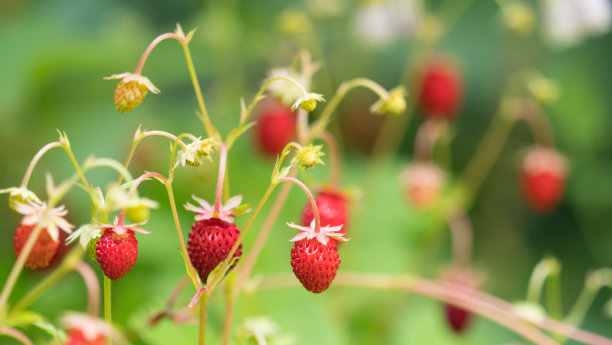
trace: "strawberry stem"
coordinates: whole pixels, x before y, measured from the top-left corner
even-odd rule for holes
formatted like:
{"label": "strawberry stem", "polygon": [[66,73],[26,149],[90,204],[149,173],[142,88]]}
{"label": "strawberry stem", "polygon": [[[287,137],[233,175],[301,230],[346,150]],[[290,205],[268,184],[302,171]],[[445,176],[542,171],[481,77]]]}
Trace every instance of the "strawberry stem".
{"label": "strawberry stem", "polygon": [[206,325],[207,314],[208,298],[208,291],[201,296],[200,301],[200,311],[199,334],[199,345],[205,345]]}
{"label": "strawberry stem", "polygon": [[137,74],[141,74],[142,70],[147,59],[151,52],[158,44],[166,39],[172,38],[176,39],[183,44],[185,39],[179,35],[175,33],[170,32],[160,35],[153,40],[146,49],[141,57],[134,73]]}
{"label": "strawberry stem", "polygon": [[307,186],[297,179],[292,177],[278,177],[276,181],[285,182],[291,182],[298,185],[307,195],[311,205],[313,211],[313,215],[315,222],[315,232],[318,233],[320,232],[320,216],[318,208],[315,199],[310,191]]}
{"label": "strawberry stem", "polygon": [[330,159],[330,184],[333,189],[338,189],[339,184],[340,168],[340,164],[339,151],[337,143],[334,137],[328,132],[324,130],[318,137],[326,143],[328,150]]}
{"label": "strawberry stem", "polygon": [[223,187],[226,170],[227,160],[227,147],[225,143],[220,144],[220,157],[218,177],[215,199],[214,212],[218,215],[221,207],[221,202],[223,191]]}
{"label": "strawberry stem", "polygon": [[[104,318],[107,323],[109,328],[112,328],[111,305],[111,280],[105,274],[103,278],[104,280]],[[107,339],[107,345],[112,345],[112,340],[110,336]]]}
{"label": "strawberry stem", "polygon": [[88,295],[88,308],[87,310],[88,314],[94,317],[97,317],[99,310],[100,305],[99,301],[100,295],[100,290],[98,278],[93,270],[89,265],[82,261],[79,261],[75,267],[75,271],[79,273],[82,277],[85,283],[87,289]]}
{"label": "strawberry stem", "polygon": [[472,225],[469,217],[464,210],[458,210],[449,215],[448,222],[451,231],[452,247],[452,256],[453,264],[459,267],[466,268],[470,266],[472,253],[473,239],[473,234]]}
{"label": "strawberry stem", "polygon": [[[158,173],[154,172],[149,172],[142,175],[138,178],[136,180],[131,187],[128,193],[128,199],[130,199],[136,190],[140,183],[141,183],[146,179],[150,177],[156,177],[161,180],[165,183],[169,180],[164,176]],[[122,208],[119,217],[117,225],[119,226],[123,226],[124,225],[124,221],[126,210],[126,208]]]}
{"label": "strawberry stem", "polygon": [[25,174],[20,187],[27,187],[30,178],[34,168],[42,156],[46,153],[53,148],[58,147],[62,147],[64,143],[60,142],[51,142],[40,149],[33,158],[28,167]]}

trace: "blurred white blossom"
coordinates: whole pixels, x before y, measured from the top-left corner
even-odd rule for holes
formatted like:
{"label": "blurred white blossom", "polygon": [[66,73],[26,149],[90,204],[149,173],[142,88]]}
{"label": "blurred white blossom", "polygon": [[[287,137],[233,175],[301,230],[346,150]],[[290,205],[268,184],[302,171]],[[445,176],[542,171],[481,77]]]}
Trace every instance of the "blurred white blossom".
{"label": "blurred white blossom", "polygon": [[580,43],[590,36],[594,36],[603,34],[609,31],[612,21],[612,8],[610,0],[543,0],[544,24],[544,34],[546,39],[553,45],[561,48],[565,47],[569,47]]}
{"label": "blurred white blossom", "polygon": [[377,1],[369,1],[359,5],[353,19],[353,29],[354,33],[363,43],[373,46],[383,46],[398,38],[405,37],[411,37],[417,29],[417,27],[422,20],[423,14],[421,0],[379,0]]}

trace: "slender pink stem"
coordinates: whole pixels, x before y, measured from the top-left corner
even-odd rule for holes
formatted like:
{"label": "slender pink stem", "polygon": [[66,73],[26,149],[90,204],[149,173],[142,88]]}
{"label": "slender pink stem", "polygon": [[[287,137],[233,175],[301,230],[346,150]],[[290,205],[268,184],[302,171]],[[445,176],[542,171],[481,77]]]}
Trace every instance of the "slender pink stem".
{"label": "slender pink stem", "polygon": [[448,219],[448,223],[451,231],[452,243],[452,249],[453,251],[452,256],[454,265],[461,267],[469,267],[471,262],[473,241],[473,232],[471,222],[468,216],[464,210],[457,210],[451,214]]}
{"label": "slender pink stem", "polygon": [[4,334],[13,338],[21,342],[22,344],[27,345],[34,345],[32,341],[29,338],[19,331],[15,329],[10,327],[9,327],[4,326],[0,327],[0,334]]}
{"label": "slender pink stem", "polygon": [[434,148],[439,138],[442,131],[443,123],[437,119],[429,119],[421,124],[416,135],[414,149],[414,158],[418,160],[431,160],[433,155]]}
{"label": "slender pink stem", "polygon": [[91,267],[82,261],[79,261],[75,267],[75,271],[77,271],[82,277],[85,283],[88,293],[88,314],[92,316],[97,316],[99,312],[100,302],[100,285],[97,277],[95,273]]}
{"label": "slender pink stem", "polygon": [[220,157],[218,177],[215,200],[214,212],[218,214],[220,210],[221,206],[221,202],[223,191],[223,183],[225,175],[227,162],[227,147],[225,143],[220,144]]}
{"label": "slender pink stem", "polygon": [[[162,180],[167,183],[168,181],[166,177],[158,173],[154,172],[149,172],[142,175],[138,178],[135,181],[131,187],[129,192],[128,193],[128,198],[131,198],[133,194],[141,182],[142,182],[147,178],[152,177],[156,177]],[[118,221],[118,226],[123,226],[124,224],[124,219],[126,211],[126,208],[123,208],[120,213]]]}
{"label": "slender pink stem", "polygon": [[142,136],[143,138],[149,136],[155,136],[153,135],[161,136],[169,138],[174,141],[177,141],[177,137],[174,135],[168,132],[159,130],[153,130],[149,131],[146,131],[142,133]]}
{"label": "slender pink stem", "polygon": [[61,142],[51,142],[40,149],[33,158],[28,167],[25,174],[20,187],[26,187],[28,183],[34,168],[43,155],[53,148],[58,147],[62,147],[64,144]]}
{"label": "slender pink stem", "polygon": [[340,167],[339,149],[335,139],[329,132],[325,131],[318,135],[326,144],[328,148],[330,159],[330,167],[331,173],[330,180],[330,184],[333,189],[337,189],[339,185]]}
{"label": "slender pink stem", "polygon": [[315,232],[318,233],[320,232],[320,216],[318,208],[315,199],[310,191],[307,186],[297,179],[292,177],[280,177],[276,180],[284,182],[291,182],[297,184],[307,195],[311,205],[313,211],[313,215],[315,222]]}
{"label": "slender pink stem", "polygon": [[519,118],[523,119],[529,126],[537,144],[547,147],[555,147],[555,140],[554,131],[548,117],[540,105],[529,99],[523,99],[521,102],[521,106],[519,114]]}
{"label": "slender pink stem", "polygon": [[164,40],[170,38],[174,38],[183,43],[185,39],[179,35],[175,33],[164,33],[153,40],[146,49],[141,58],[134,73],[136,74],[140,74],[147,59],[152,50],[156,47],[155,46]]}

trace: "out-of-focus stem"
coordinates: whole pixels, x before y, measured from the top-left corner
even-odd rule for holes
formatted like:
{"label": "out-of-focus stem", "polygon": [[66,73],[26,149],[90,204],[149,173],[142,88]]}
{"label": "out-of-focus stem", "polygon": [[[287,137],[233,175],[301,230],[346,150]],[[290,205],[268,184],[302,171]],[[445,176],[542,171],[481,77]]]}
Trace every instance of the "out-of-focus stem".
{"label": "out-of-focus stem", "polygon": [[91,267],[82,261],[79,261],[76,266],[75,269],[82,277],[85,283],[88,293],[88,307],[87,311],[89,315],[95,317],[99,314],[100,300],[100,291],[99,282],[97,277],[95,273]]}
{"label": "out-of-focus stem", "polygon": [[337,189],[339,185],[340,167],[341,162],[340,162],[338,146],[335,139],[329,132],[325,131],[319,137],[326,143],[328,150],[330,158],[330,184],[333,189]]}
{"label": "out-of-focus stem", "polygon": [[34,345],[32,341],[26,336],[22,333],[16,329],[9,327],[4,326],[0,327],[0,334],[3,334],[13,338],[25,345]]}
{"label": "out-of-focus stem", "polygon": [[199,345],[205,345],[206,331],[207,308],[208,304],[208,300],[209,296],[208,293],[205,293],[201,296],[200,301],[200,309],[199,332]]}
{"label": "out-of-focus stem", "polygon": [[[108,325],[108,327],[112,329],[111,303],[111,280],[104,274],[104,316],[105,320]],[[107,345],[112,345],[112,341],[111,337],[107,337]]]}
{"label": "out-of-focus stem", "polygon": [[448,221],[451,232],[452,242],[452,249],[453,251],[452,256],[454,265],[465,268],[470,266],[472,256],[473,236],[472,226],[469,217],[464,210],[455,210],[449,217]]}

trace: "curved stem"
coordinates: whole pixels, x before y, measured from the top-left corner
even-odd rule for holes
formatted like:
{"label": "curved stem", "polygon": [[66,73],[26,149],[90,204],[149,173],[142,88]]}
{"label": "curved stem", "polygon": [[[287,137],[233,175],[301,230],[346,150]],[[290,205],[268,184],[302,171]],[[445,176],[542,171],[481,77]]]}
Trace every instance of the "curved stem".
{"label": "curved stem", "polygon": [[517,116],[522,119],[528,124],[533,134],[535,140],[537,144],[547,147],[555,147],[555,140],[554,131],[551,124],[542,107],[532,100],[523,98],[521,110]]}
{"label": "curved stem", "polygon": [[46,153],[53,148],[58,147],[62,147],[64,144],[61,142],[52,142],[42,147],[35,155],[32,159],[27,169],[21,184],[21,187],[27,187],[30,178],[34,168],[42,156]]}
{"label": "curved stem", "polygon": [[585,284],[580,294],[573,307],[565,319],[565,322],[575,326],[579,325],[587,313],[588,310],[600,289],[605,286],[612,288],[612,269],[608,268],[604,268],[595,271],[589,274],[586,279]]}
{"label": "curved stem", "polygon": [[310,191],[307,186],[297,179],[293,177],[279,177],[276,181],[285,182],[290,182],[295,184],[299,186],[306,194],[308,198],[312,208],[314,221],[315,221],[315,232],[318,233],[320,232],[320,216],[318,208],[315,199]]}
{"label": "curved stem", "polygon": [[325,131],[320,134],[319,137],[321,139],[326,143],[328,150],[330,158],[330,184],[333,189],[338,189],[339,184],[340,168],[340,162],[338,146],[335,139],[329,132]]}
{"label": "curved stem", "polygon": [[553,275],[558,275],[560,270],[559,264],[557,260],[549,257],[542,260],[536,265],[533,271],[529,282],[527,296],[527,301],[531,303],[536,305],[540,303],[541,295],[545,283],[548,278]]}
{"label": "curved stem", "polygon": [[[513,305],[483,292],[465,287],[459,288],[455,284],[432,281],[415,277],[351,272],[339,272],[334,281],[334,286],[341,286],[360,287],[381,290],[393,290],[410,292],[439,300],[459,307],[481,315],[492,320],[537,344],[557,345],[559,344],[535,328],[531,324],[555,333],[561,334],[587,344],[600,345],[612,345],[612,340],[562,323],[545,317],[535,323],[531,320],[524,319],[513,313]],[[274,276],[264,277],[260,285],[261,290],[294,287],[300,286],[291,274],[282,274]]]}
{"label": "curved stem", "polygon": [[[142,175],[138,178],[136,180],[131,186],[127,196],[129,200],[133,195],[139,185],[146,179],[150,177],[155,177],[161,180],[164,185],[168,183],[168,179],[164,176],[158,173],[154,172],[149,172]],[[121,210],[118,221],[118,225],[121,226],[124,224],[125,213],[127,208],[123,207]]]}
{"label": "curved stem", "polygon": [[227,158],[227,147],[225,143],[220,144],[220,156],[218,176],[216,191],[214,208],[214,212],[218,214],[220,212],[223,190],[223,183],[226,172]]}
{"label": "curved stem", "polygon": [[17,340],[23,344],[26,345],[34,345],[32,341],[25,335],[16,329],[9,327],[5,326],[1,326],[3,327],[0,327],[0,334],[3,334],[11,337]]}
{"label": "curved stem", "polygon": [[87,311],[89,315],[93,316],[97,316],[99,312],[100,302],[100,290],[98,278],[92,268],[83,261],[79,261],[74,269],[80,274],[84,281],[87,289],[88,295],[88,306]]}
{"label": "curved stem", "polygon": [[342,83],[338,88],[335,94],[324,109],[319,118],[312,126],[306,138],[305,142],[307,143],[318,137],[326,128],[330,120],[331,116],[336,109],[340,102],[346,95],[351,90],[358,87],[364,87],[376,93],[379,97],[384,99],[388,97],[388,92],[381,86],[372,80],[364,78],[358,78]]}
{"label": "curved stem", "polygon": [[183,234],[179,219],[172,187],[171,181],[170,179],[164,183],[166,188],[170,204],[173,219],[177,233],[180,244],[181,251],[182,255],[186,268],[187,273],[196,289],[201,288],[196,278],[197,274],[193,266],[190,261]]}
{"label": "curved stem", "polygon": [[414,151],[414,159],[417,160],[427,161],[432,159],[433,152],[436,141],[439,139],[440,133],[440,129],[439,122],[435,119],[428,119],[420,125],[415,138]]}
{"label": "curved stem", "polygon": [[[104,280],[104,316],[105,320],[108,325],[108,327],[112,328],[111,304],[111,280],[105,274],[103,278]],[[112,345],[112,341],[111,337],[107,337],[107,345]]]}
{"label": "curved stem", "polygon": [[452,256],[454,265],[466,268],[470,266],[472,258],[473,234],[472,225],[469,217],[464,210],[457,210],[449,217],[448,221],[451,232],[453,253]]}
{"label": "curved stem", "polygon": [[141,57],[134,73],[136,74],[140,74],[149,55],[154,48],[161,42],[166,39],[173,38],[177,40],[183,44],[184,42],[184,38],[175,33],[164,33],[153,40],[146,49]]}

